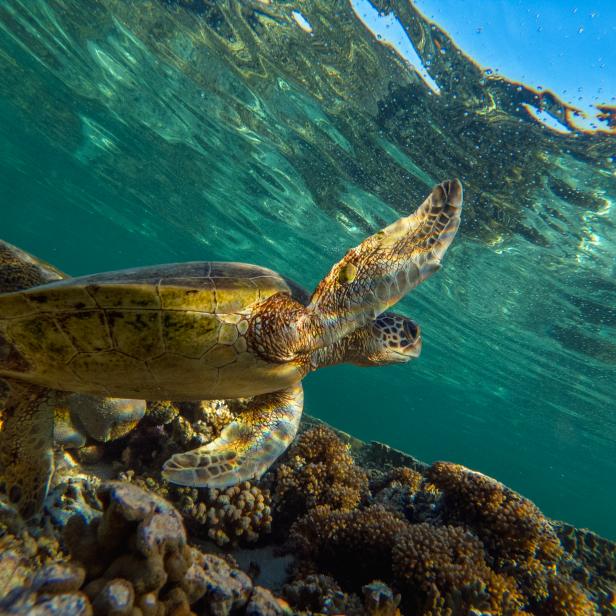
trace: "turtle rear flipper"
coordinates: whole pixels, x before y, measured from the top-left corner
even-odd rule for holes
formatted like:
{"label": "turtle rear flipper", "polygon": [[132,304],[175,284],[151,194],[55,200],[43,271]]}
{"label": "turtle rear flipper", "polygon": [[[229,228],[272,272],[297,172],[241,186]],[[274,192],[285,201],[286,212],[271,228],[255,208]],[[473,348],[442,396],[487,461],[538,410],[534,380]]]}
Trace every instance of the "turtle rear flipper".
{"label": "turtle rear flipper", "polygon": [[252,406],[242,411],[236,419],[224,429],[219,437],[210,443],[191,451],[173,455],[163,466],[162,474],[165,479],[176,484],[193,487],[224,488],[249,479],[260,478],[271,465],[288,447],[297,433],[303,407],[303,391],[300,383],[292,387],[276,392],[255,397]]}
{"label": "turtle rear flipper", "polygon": [[10,390],[2,416],[3,421],[0,433],[0,484],[7,496],[9,502],[15,506],[26,519],[31,517],[41,509],[53,471],[53,392],[49,389],[8,379],[4,379]]}

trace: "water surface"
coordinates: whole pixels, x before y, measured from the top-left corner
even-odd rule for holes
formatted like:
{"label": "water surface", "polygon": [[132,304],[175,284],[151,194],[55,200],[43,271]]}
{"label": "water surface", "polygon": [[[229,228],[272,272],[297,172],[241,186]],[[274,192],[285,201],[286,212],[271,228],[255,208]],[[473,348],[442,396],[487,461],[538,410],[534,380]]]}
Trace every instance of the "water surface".
{"label": "water surface", "polygon": [[[397,307],[423,325],[423,357],[409,365],[374,369],[337,366],[306,378],[306,410],[362,438],[384,441],[426,460],[455,460],[499,478],[535,501],[548,514],[616,538],[616,412],[613,392],[616,381],[616,147],[607,118],[601,130],[585,133],[566,128],[572,111],[552,96],[483,72],[441,30],[424,19],[409,3],[379,2],[378,6],[400,20],[423,64],[422,75],[373,35],[347,2],[313,1],[219,3],[106,0],[5,0],[0,6],[0,235],[74,275],[161,262],[200,259],[245,261],[271,267],[312,288],[336,260],[368,234],[417,206],[437,181],[460,176],[466,190],[464,221],[440,272]],[[555,131],[535,118],[546,113]]]}

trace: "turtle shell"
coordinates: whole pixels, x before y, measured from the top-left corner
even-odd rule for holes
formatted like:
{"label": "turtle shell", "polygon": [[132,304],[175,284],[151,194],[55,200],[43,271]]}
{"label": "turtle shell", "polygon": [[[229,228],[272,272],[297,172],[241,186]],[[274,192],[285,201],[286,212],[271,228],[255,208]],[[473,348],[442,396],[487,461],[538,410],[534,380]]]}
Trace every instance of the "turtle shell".
{"label": "turtle shell", "polygon": [[276,293],[293,293],[286,279],[269,269],[239,263],[191,262],[133,269],[68,279],[0,296],[0,375],[11,376],[56,389],[116,397],[183,400],[248,396],[277,390],[301,379],[300,367],[269,363],[254,355],[248,347],[245,336],[251,316],[251,306]]}
{"label": "turtle shell", "polygon": [[49,264],[0,239],[0,294],[24,289],[62,279],[66,277],[60,270]]}

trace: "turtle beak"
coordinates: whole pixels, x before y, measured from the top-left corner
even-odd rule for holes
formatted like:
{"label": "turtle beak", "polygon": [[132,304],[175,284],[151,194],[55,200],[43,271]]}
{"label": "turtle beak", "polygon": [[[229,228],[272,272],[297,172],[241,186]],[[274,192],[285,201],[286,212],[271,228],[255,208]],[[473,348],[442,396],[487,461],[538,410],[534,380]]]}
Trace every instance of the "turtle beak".
{"label": "turtle beak", "polygon": [[409,343],[403,347],[403,354],[408,358],[407,360],[418,358],[421,352],[422,344],[421,330],[420,325],[409,319],[404,323],[405,339],[409,341]]}

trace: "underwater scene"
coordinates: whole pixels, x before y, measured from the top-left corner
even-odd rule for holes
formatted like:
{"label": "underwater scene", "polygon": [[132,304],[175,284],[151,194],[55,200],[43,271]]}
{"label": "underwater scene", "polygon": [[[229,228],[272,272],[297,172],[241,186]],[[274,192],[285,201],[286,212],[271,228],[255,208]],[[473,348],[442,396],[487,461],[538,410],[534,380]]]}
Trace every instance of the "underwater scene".
{"label": "underwater scene", "polygon": [[[456,39],[455,15],[426,0],[0,0],[0,614],[228,615],[339,614],[381,616],[616,615],[616,100],[605,93],[584,109],[568,96],[483,66]],[[616,41],[616,13],[606,2],[580,3],[580,14],[591,14]],[[491,19],[512,20],[526,3],[497,1],[486,10]],[[536,11],[578,12],[578,6],[544,0]]]}

